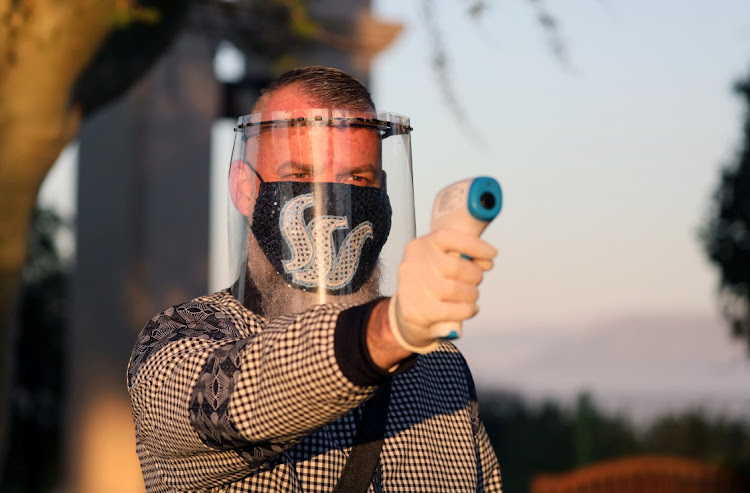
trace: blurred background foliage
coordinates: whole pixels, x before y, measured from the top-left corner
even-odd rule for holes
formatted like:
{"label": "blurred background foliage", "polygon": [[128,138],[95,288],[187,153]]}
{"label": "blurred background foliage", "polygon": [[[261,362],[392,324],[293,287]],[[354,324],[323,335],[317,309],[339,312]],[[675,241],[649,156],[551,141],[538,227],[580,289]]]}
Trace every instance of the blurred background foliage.
{"label": "blurred background foliage", "polygon": [[562,472],[604,460],[636,455],[659,454],[691,458],[724,468],[750,481],[750,423],[708,414],[699,409],[659,417],[646,424],[637,425],[624,416],[609,414],[601,410],[583,393],[574,409],[553,401],[530,402],[515,393],[490,392],[480,394],[480,413],[501,465],[505,492],[528,493],[531,479],[535,474]]}
{"label": "blurred background foliage", "polygon": [[720,307],[729,325],[733,336],[745,341],[750,355],[750,75],[736,83],[734,89],[746,109],[740,144],[733,158],[722,171],[713,199],[712,209],[702,232],[703,245],[707,256],[719,272],[719,301]]}
{"label": "blurred background foliage", "polygon": [[51,209],[37,209],[34,213],[28,245],[29,255],[22,273],[18,322],[20,331],[13,344],[16,357],[15,380],[10,393],[9,452],[1,470],[0,491],[10,493],[51,492],[58,486],[63,468],[62,448],[65,401],[66,329],[67,290],[70,265],[61,258],[55,240],[62,229],[70,227]]}

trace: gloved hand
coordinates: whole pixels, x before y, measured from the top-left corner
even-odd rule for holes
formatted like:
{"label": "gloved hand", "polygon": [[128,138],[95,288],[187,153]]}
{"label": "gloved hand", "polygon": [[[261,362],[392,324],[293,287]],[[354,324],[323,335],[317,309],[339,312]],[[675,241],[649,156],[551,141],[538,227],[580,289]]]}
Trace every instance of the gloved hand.
{"label": "gloved hand", "polygon": [[[432,334],[431,327],[434,323],[452,321],[460,322],[474,316],[477,312],[478,286],[482,280],[484,271],[491,269],[497,252],[493,246],[474,235],[460,231],[442,228],[408,242],[398,273],[397,292],[389,301],[389,324],[394,337],[401,347],[412,352],[426,353],[436,349],[439,343],[438,338]],[[472,258],[460,257],[457,252]]]}

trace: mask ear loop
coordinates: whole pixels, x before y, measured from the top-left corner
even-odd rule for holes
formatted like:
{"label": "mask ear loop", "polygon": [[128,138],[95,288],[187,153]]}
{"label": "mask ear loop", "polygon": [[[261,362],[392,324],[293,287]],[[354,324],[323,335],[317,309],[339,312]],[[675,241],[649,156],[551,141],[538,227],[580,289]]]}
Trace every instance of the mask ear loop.
{"label": "mask ear loop", "polygon": [[251,163],[245,160],[243,160],[245,163],[249,168],[257,177],[260,181],[261,183],[265,183],[265,181],[259,173],[251,164]]}
{"label": "mask ear loop", "polygon": [[[248,135],[247,126],[243,125],[239,125],[234,131],[242,131],[242,143],[246,143],[249,137]],[[251,163],[243,159],[244,162],[255,175],[257,176],[261,183],[264,183],[265,181],[259,173],[254,167]]]}

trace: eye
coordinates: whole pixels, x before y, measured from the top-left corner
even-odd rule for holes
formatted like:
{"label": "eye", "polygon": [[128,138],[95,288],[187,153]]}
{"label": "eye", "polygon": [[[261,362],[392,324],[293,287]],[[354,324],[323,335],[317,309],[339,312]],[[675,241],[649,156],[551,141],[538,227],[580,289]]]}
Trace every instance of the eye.
{"label": "eye", "polygon": [[370,176],[366,175],[350,175],[344,182],[360,186],[372,186],[374,185],[373,181]]}
{"label": "eye", "polygon": [[312,174],[308,172],[299,172],[295,173],[291,173],[284,175],[284,179],[291,181],[312,181]]}

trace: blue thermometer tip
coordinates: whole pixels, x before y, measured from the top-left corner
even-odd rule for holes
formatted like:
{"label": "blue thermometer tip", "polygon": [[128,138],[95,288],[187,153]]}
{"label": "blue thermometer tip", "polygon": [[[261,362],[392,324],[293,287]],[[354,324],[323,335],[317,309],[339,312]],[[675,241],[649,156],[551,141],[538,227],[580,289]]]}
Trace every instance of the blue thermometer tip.
{"label": "blue thermometer tip", "polygon": [[494,178],[488,177],[479,177],[474,180],[470,186],[467,199],[467,204],[469,212],[475,219],[486,222],[493,220],[499,213],[502,207],[502,192],[499,184]]}

